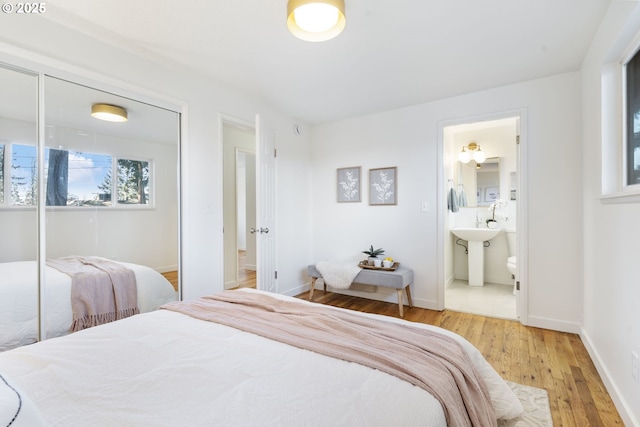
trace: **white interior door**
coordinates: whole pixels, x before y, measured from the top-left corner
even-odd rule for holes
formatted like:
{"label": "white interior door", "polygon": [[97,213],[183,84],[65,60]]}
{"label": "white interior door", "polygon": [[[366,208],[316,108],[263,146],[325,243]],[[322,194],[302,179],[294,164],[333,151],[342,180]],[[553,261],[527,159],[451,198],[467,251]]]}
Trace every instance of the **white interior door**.
{"label": "white interior door", "polygon": [[256,161],[257,165],[256,178],[256,211],[257,223],[256,227],[257,271],[257,289],[273,292],[277,292],[276,283],[277,276],[276,265],[276,191],[275,134],[258,114],[256,117]]}

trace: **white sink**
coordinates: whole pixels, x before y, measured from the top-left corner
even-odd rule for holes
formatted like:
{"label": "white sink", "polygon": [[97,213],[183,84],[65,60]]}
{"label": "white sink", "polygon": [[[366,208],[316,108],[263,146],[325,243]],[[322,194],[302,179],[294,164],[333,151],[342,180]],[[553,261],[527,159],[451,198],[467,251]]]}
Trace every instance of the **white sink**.
{"label": "white sink", "polygon": [[454,228],[450,231],[457,237],[470,242],[474,241],[478,242],[482,242],[487,241],[497,236],[502,230],[500,229],[478,228]]}
{"label": "white sink", "polygon": [[484,282],[484,242],[494,238],[503,230],[499,229],[478,228],[454,228],[450,230],[456,237],[468,241],[468,280],[470,286],[483,286]]}

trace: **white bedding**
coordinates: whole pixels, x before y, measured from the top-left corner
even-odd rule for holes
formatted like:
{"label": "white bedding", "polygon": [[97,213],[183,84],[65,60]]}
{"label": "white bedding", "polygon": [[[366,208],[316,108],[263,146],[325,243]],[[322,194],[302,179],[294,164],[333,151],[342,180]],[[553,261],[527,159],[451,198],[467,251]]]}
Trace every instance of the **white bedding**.
{"label": "white bedding", "polygon": [[[443,411],[436,399],[422,389],[382,372],[294,347],[231,328],[166,310],[143,314],[0,354],[0,372],[28,395],[47,422],[54,426],[317,426],[414,426],[445,427]],[[429,325],[420,325],[459,338],[487,382],[498,417],[509,418],[520,414],[522,407],[508,387],[474,347],[459,336]],[[377,316],[395,323],[403,320]]]}
{"label": "white bedding", "polygon": [[[0,351],[35,342],[37,338],[37,261],[24,261],[22,262],[0,263]],[[72,322],[71,299],[71,277],[51,267],[45,267],[45,304],[46,338],[68,334]],[[163,304],[176,300],[176,294],[172,285],[159,273],[149,267],[128,263],[120,263],[134,271],[137,283],[138,305],[141,313],[155,310]]]}

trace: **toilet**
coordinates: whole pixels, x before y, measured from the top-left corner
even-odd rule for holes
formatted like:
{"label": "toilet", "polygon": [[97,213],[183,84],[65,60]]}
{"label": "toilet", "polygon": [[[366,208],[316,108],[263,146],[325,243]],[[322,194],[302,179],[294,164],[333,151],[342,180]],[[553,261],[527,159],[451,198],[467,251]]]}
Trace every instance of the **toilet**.
{"label": "toilet", "polygon": [[516,295],[516,283],[517,271],[516,248],[516,234],[515,230],[507,230],[506,233],[507,240],[509,251],[509,255],[506,265],[509,272],[511,273],[514,280],[513,294]]}

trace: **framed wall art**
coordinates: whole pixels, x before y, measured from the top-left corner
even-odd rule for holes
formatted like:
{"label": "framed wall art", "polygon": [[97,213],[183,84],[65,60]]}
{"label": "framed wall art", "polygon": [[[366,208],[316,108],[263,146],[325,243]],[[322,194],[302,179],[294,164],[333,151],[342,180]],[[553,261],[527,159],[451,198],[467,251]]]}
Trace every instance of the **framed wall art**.
{"label": "framed wall art", "polygon": [[397,205],[397,167],[390,167],[386,168],[369,169],[369,205]]}
{"label": "framed wall art", "polygon": [[361,167],[350,167],[348,168],[341,168],[337,169],[337,202],[341,203],[356,202],[361,202]]}

